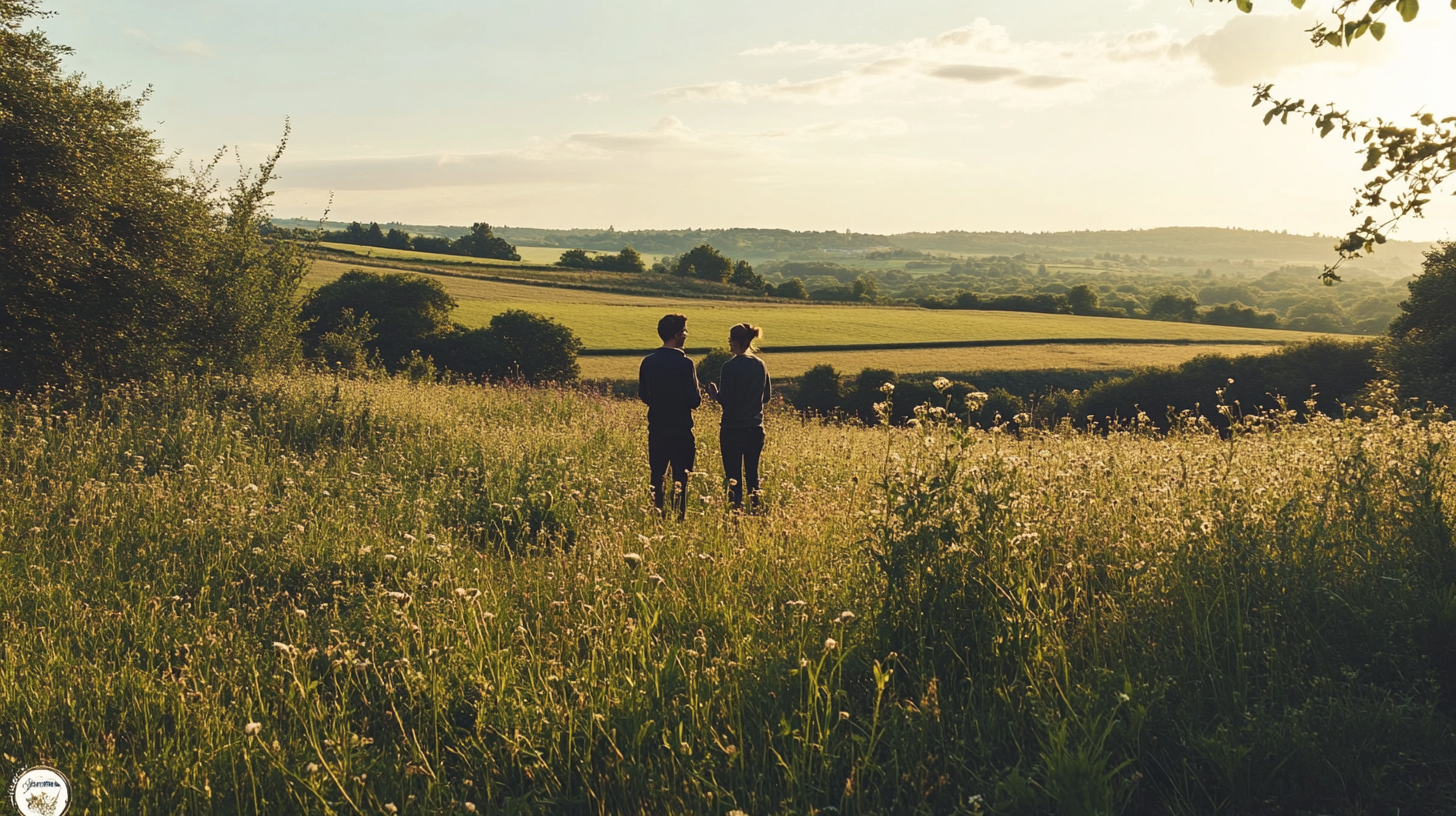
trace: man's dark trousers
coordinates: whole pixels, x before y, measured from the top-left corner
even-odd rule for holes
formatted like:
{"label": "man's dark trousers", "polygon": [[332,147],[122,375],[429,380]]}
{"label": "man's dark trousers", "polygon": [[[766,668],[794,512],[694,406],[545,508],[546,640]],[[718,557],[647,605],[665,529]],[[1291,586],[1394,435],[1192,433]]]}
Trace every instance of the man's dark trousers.
{"label": "man's dark trousers", "polygon": [[688,473],[694,468],[696,451],[695,436],[691,430],[683,431],[648,431],[649,462],[654,503],[659,511],[663,511],[665,495],[664,475],[670,466],[676,488],[673,498],[673,505],[680,520],[685,519],[687,498]]}

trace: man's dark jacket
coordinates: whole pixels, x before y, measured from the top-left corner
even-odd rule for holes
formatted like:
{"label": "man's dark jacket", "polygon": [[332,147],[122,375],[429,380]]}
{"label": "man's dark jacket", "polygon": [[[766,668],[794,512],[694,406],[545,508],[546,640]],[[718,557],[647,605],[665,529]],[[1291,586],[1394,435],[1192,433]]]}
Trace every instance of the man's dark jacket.
{"label": "man's dark jacket", "polygon": [[701,395],[694,365],[681,349],[663,347],[644,358],[639,371],[639,397],[649,408],[647,417],[649,433],[690,431],[693,427],[692,411],[701,405]]}

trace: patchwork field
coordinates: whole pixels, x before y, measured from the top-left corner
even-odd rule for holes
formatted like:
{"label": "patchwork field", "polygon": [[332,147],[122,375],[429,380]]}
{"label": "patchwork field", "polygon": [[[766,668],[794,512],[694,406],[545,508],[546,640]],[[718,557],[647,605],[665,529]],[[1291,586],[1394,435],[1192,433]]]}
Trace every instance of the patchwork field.
{"label": "patchwork field", "polygon": [[[714,301],[612,294],[596,291],[519,284],[440,275],[436,277],[459,303],[454,319],[468,326],[486,325],[491,316],[507,309],[523,309],[552,317],[579,334],[587,349],[647,349],[659,344],[655,332],[656,321],[668,311],[689,315],[689,347],[725,346],[728,327],[745,320],[764,327],[764,349],[771,354],[775,347],[994,341],[1029,341],[1061,339],[1163,341],[1250,345],[1294,342],[1319,336],[1309,333],[1136,320],[1006,312],[961,311],[749,301]],[[309,282],[317,286],[334,279],[351,267],[335,262],[317,262]],[[988,349],[955,350],[968,360],[987,353]],[[1093,353],[1111,361],[1119,352],[1108,352],[1106,346]],[[1070,354],[1074,346],[1062,346],[1058,354]],[[1156,362],[1141,351],[1145,364]]]}
{"label": "patchwork field", "polygon": [[[1267,353],[1280,347],[1271,345],[1229,344],[1089,344],[1032,344],[1008,346],[933,349],[896,349],[863,351],[765,352],[762,356],[774,377],[797,377],[816,365],[829,364],[842,373],[854,373],[866,368],[888,369],[901,374],[936,372],[1032,371],[1059,369],[1107,371],[1153,366],[1179,365],[1198,355],[1214,353],[1229,356]],[[629,379],[637,376],[640,356],[584,356],[579,359],[583,378],[591,379]]]}
{"label": "patchwork field", "polygon": [[[465,257],[456,255],[412,251],[325,242],[320,245],[331,250],[350,253],[365,258],[441,263],[467,263],[488,266],[552,265],[556,263],[563,252],[562,248],[516,246],[517,253],[522,257],[520,261]],[[650,263],[658,256],[644,255],[644,259]]]}

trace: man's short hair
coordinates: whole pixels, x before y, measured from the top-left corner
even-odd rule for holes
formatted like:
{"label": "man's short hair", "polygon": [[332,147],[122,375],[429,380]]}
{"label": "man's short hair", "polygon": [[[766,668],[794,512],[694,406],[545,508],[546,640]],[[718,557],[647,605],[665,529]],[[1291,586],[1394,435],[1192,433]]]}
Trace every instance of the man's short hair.
{"label": "man's short hair", "polygon": [[685,330],[687,317],[681,314],[667,314],[658,321],[657,331],[660,339],[666,342],[681,333]]}

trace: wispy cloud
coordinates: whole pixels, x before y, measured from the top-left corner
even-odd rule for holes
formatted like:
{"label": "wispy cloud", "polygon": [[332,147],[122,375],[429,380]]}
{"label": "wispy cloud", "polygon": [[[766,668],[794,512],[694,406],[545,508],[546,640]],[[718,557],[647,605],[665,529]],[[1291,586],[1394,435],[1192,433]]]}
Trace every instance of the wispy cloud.
{"label": "wispy cloud", "polygon": [[124,33],[129,37],[143,44],[154,52],[171,56],[200,57],[212,57],[212,52],[205,43],[196,39],[187,39],[174,44],[156,43],[145,32],[134,29],[125,29]]}
{"label": "wispy cloud", "polygon": [[[853,142],[904,135],[909,129],[905,121],[894,117],[833,120],[767,130],[713,132],[694,129],[675,117],[666,117],[641,130],[576,132],[556,139],[532,141],[519,148],[475,153],[451,153],[287,161],[279,169],[282,187],[291,189],[338,190],[397,190],[464,187],[500,187],[524,184],[581,185],[608,183],[639,183],[645,178],[662,179],[707,173],[716,176],[776,174],[784,161],[792,161],[796,172],[805,172],[820,159],[781,152],[780,146],[817,142]],[[857,163],[883,163],[884,159],[858,158]]]}
{"label": "wispy cloud", "polygon": [[990,99],[1023,106],[1089,99],[1112,87],[1128,85],[1166,85],[1210,74],[1218,84],[1239,84],[1271,76],[1293,65],[1344,57],[1333,49],[1311,49],[1301,31],[1308,24],[1300,17],[1265,15],[1238,15],[1219,28],[1185,38],[1165,26],[1157,26],[1114,37],[1096,32],[1073,40],[1016,40],[1007,29],[983,18],[937,35],[884,45],[868,43],[781,42],[740,52],[742,56],[764,59],[849,63],[835,72],[765,83],[748,83],[737,79],[665,88],[655,94],[658,98],[681,101],[745,103],[756,99],[840,104],[857,102],[877,96],[937,102],[959,99]]}
{"label": "wispy cloud", "polygon": [[842,120],[817,123],[791,128],[767,131],[759,134],[765,138],[800,140],[840,139],[856,141],[874,137],[902,135],[908,131],[908,126],[902,118],[890,118]]}

